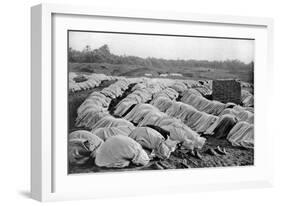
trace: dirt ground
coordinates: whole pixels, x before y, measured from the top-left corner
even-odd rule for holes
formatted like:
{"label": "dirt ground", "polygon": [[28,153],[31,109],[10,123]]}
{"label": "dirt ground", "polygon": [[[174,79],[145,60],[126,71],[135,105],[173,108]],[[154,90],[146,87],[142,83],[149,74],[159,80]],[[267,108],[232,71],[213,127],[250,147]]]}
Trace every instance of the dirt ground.
{"label": "dirt ground", "polygon": [[[130,165],[126,168],[116,169],[103,168],[96,166],[93,159],[90,159],[86,164],[78,166],[74,165],[69,165],[69,174],[81,173],[104,172],[132,171],[139,170],[157,170],[172,169],[195,168],[217,167],[238,166],[247,166],[254,165],[254,149],[247,149],[240,147],[236,147],[232,146],[230,142],[225,139],[219,139],[213,136],[205,136],[201,135],[206,138],[206,142],[202,149],[198,150],[199,155],[200,153],[200,158],[193,155],[188,151],[183,149],[178,149],[172,153],[169,159],[163,160],[157,159],[151,160],[149,164],[145,166],[140,167],[135,165]],[[85,100],[90,93],[94,91],[99,91],[113,83],[114,82],[104,81],[100,87],[90,90],[69,94],[69,132],[84,128],[76,128],[74,125],[75,119],[77,115],[76,113],[77,109],[81,103]],[[129,94],[131,89],[133,85],[131,85],[125,93],[121,97],[117,99],[112,102],[109,109],[110,113],[114,110],[115,105]],[[226,154],[211,153],[209,149],[216,149],[218,146],[225,149]]]}
{"label": "dirt ground", "polygon": [[[249,166],[254,164],[254,149],[246,149],[237,147],[233,147],[227,140],[218,140],[213,137],[208,137],[205,146],[198,152],[202,155],[202,159],[198,159],[190,154],[185,150],[179,149],[172,153],[169,159],[163,160],[152,160],[148,165],[140,167],[133,165],[129,165],[129,167],[120,169],[115,169],[101,168],[95,165],[94,161],[90,160],[85,165],[79,166],[70,165],[69,170],[69,174],[80,173],[103,172],[133,171],[138,170],[157,170],[172,169],[195,168],[220,167],[235,166]],[[215,156],[208,153],[208,148],[216,148],[218,145],[226,149],[227,154]]]}

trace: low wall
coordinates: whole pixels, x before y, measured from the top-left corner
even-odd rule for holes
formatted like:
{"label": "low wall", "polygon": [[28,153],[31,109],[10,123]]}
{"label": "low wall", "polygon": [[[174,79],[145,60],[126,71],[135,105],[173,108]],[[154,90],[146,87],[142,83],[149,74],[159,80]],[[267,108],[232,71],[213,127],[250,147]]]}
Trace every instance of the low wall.
{"label": "low wall", "polygon": [[238,104],[242,103],[241,102],[241,83],[235,80],[213,80],[212,90],[213,90],[212,96],[213,100],[216,100],[225,103],[232,102]]}

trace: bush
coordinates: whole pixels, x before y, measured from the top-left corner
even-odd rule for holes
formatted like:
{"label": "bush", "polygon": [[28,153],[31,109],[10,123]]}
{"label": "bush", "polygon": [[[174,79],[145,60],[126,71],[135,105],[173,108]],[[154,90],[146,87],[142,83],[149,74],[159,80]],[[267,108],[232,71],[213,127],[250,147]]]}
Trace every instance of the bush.
{"label": "bush", "polygon": [[253,62],[246,64],[238,60],[215,61],[199,60],[172,60],[153,58],[142,58],[134,56],[122,56],[112,54],[109,49],[108,45],[104,45],[97,49],[91,49],[90,46],[86,46],[82,51],[73,50],[72,48],[69,48],[69,62],[76,63],[104,63],[117,64],[136,65],[146,67],[151,67],[163,69],[180,68],[186,67],[187,68],[199,68],[199,67],[215,69],[222,69],[227,70],[231,72],[248,72],[253,73],[254,64]]}

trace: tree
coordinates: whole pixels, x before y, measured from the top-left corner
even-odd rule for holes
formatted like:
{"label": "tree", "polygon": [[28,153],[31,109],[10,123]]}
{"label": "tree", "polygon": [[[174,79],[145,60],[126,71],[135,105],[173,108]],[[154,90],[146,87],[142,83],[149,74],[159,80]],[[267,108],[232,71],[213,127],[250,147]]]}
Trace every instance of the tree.
{"label": "tree", "polygon": [[110,51],[108,45],[106,44],[104,45],[98,49],[102,54],[106,55],[110,55]]}

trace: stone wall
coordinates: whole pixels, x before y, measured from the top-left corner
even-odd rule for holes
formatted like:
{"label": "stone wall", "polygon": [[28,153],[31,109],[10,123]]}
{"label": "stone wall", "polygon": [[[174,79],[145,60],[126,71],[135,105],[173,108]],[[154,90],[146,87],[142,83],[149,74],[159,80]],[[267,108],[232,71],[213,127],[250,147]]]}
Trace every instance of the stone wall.
{"label": "stone wall", "polygon": [[241,83],[235,80],[213,80],[212,90],[213,90],[212,96],[213,100],[216,100],[224,103],[231,102],[238,104],[242,103],[241,102]]}

